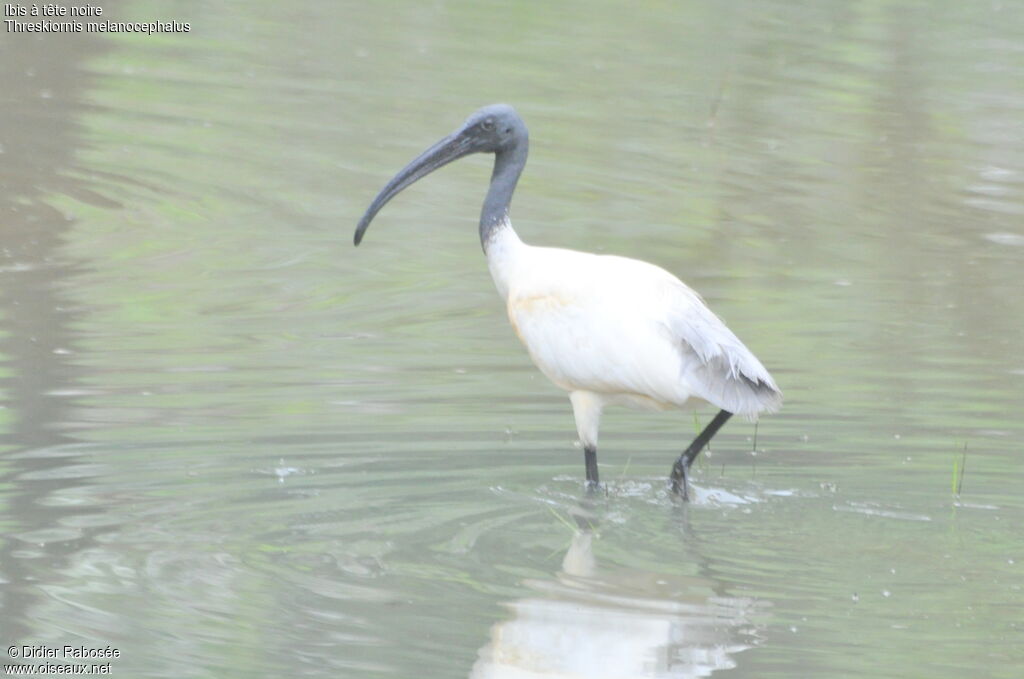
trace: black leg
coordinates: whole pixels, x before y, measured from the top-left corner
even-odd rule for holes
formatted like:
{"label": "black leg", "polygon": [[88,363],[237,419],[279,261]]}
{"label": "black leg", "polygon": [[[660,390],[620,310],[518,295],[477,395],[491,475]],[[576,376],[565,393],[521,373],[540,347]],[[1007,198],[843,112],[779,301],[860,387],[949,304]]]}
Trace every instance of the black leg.
{"label": "black leg", "polygon": [[687,481],[687,472],[693,461],[718,431],[733,414],[725,410],[721,410],[680,456],[674,464],[670,475],[671,487],[673,492],[680,495],[684,500],[688,500]]}
{"label": "black leg", "polygon": [[683,461],[682,455],[674,464],[670,476],[671,489],[673,493],[677,495],[684,501],[688,501],[688,478],[687,469]]}
{"label": "black leg", "polygon": [[586,446],[584,449],[585,457],[586,477],[588,489],[597,489],[599,481],[596,451],[596,447]]}

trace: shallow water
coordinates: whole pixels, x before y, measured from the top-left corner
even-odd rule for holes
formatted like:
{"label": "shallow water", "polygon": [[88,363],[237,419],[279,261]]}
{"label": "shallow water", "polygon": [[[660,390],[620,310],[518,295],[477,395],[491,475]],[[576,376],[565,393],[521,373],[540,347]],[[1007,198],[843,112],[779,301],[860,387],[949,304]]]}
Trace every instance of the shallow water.
{"label": "shallow water", "polygon": [[[1000,3],[703,3],[632,8],[609,2],[500,4],[206,3],[199,6],[110,0],[102,5],[112,18],[190,20],[191,34],[152,36],[0,34],[0,230],[0,584],[3,644],[115,646],[114,677],[322,676],[541,677],[1021,676],[1024,672],[1024,467],[1024,294],[1023,16]],[[695,429],[693,416],[608,410],[599,455],[607,494],[586,499],[568,399],[536,372],[508,326],[480,253],[475,224],[489,169],[484,157],[455,164],[408,191],[382,211],[358,251],[350,245],[353,225],[391,174],[482,103],[513,102],[531,128],[531,157],[512,208],[515,226],[526,241],[634,256],[661,264],[695,286],[772,371],[787,397],[783,412],[754,424],[730,421],[695,468],[695,503],[679,508],[665,492],[664,475]]]}

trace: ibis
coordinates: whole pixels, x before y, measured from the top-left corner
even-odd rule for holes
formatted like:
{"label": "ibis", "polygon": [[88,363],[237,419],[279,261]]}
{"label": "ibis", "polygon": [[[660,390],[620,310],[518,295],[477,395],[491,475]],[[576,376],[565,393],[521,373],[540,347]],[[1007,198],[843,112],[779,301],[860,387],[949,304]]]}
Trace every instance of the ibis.
{"label": "ibis", "polygon": [[694,291],[662,267],[631,258],[528,245],[515,233],[509,218],[510,201],[528,156],[528,130],[513,107],[497,103],[474,112],[461,126],[419,155],[386,184],[369,206],[355,230],[354,243],[358,246],[375,215],[399,192],[434,171],[474,152],[495,154],[493,172],[480,217],[479,236],[495,286],[506,304],[508,319],[538,369],[556,385],[568,392],[584,457],[587,488],[598,488],[597,444],[600,419],[605,407],[615,403],[648,410],[688,409],[708,403],[720,410],[675,461],[669,476],[671,491],[688,500],[687,475],[693,460],[734,413],[751,419],[781,407],[782,394],[766,368]]}

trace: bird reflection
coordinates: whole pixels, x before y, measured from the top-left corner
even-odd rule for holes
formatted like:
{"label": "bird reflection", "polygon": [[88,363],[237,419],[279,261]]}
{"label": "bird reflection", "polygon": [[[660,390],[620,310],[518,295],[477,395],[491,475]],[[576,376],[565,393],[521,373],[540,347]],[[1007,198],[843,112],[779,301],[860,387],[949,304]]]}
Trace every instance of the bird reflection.
{"label": "bird reflection", "polygon": [[603,569],[596,561],[593,550],[594,526],[590,520],[576,516],[578,528],[554,580],[525,582],[537,595],[509,603],[511,618],[493,625],[489,643],[481,649],[469,679],[637,678],[678,679],[709,676],[713,671],[736,667],[734,656],[756,644],[756,629],[750,618],[757,603],[752,599],[720,596],[715,593],[716,583],[704,576],[662,575],[641,571]]}

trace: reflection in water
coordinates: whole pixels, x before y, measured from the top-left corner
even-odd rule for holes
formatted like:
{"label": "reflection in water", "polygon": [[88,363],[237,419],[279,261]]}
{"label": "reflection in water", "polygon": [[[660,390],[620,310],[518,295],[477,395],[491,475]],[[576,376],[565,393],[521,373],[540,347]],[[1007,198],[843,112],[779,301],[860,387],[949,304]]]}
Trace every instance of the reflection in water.
{"label": "reflection in water", "polygon": [[5,46],[0,64],[0,76],[5,84],[5,104],[0,109],[0,150],[4,160],[0,178],[0,315],[0,414],[0,449],[5,455],[0,471],[6,539],[0,540],[0,581],[8,585],[0,591],[0,608],[3,612],[2,638],[15,642],[32,633],[29,610],[41,598],[37,581],[92,543],[97,531],[89,526],[91,509],[66,499],[86,483],[87,466],[80,464],[72,416],[79,372],[73,364],[74,337],[71,329],[81,316],[64,293],[81,267],[62,256],[61,248],[74,222],[53,204],[68,195],[90,204],[110,204],[74,177],[75,154],[81,142],[75,116],[91,80],[80,64],[105,50],[101,41],[93,36],[52,35]]}
{"label": "reflection in water", "polygon": [[490,643],[483,648],[471,674],[471,679],[553,678],[558,677],[617,678],[671,678],[706,677],[716,670],[735,667],[734,655],[751,647],[756,641],[749,616],[755,604],[752,599],[718,596],[713,593],[713,583],[702,577],[685,578],[635,571],[612,571],[598,567],[593,551],[594,532],[586,527],[575,533],[555,580],[525,582],[538,595],[511,603],[512,618],[492,626]]}

